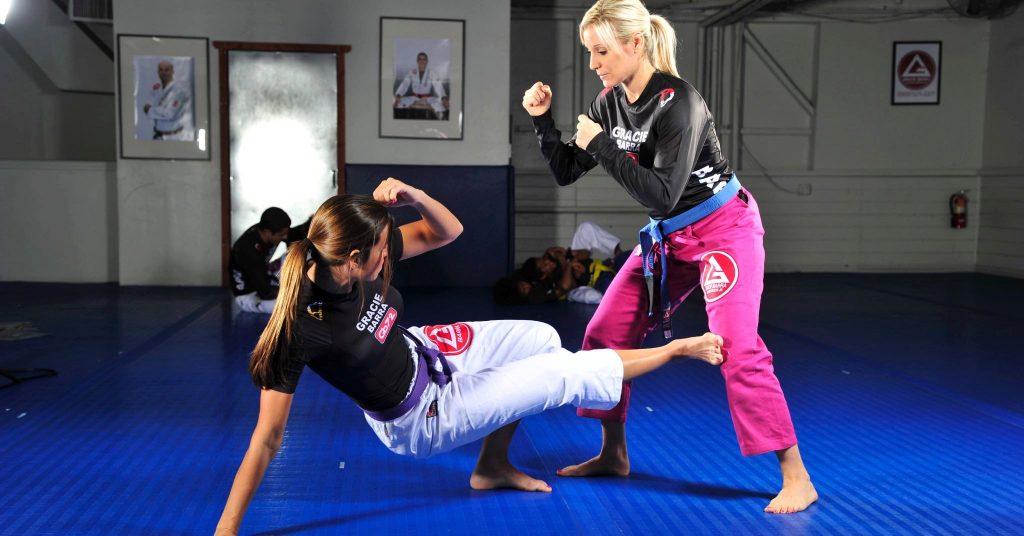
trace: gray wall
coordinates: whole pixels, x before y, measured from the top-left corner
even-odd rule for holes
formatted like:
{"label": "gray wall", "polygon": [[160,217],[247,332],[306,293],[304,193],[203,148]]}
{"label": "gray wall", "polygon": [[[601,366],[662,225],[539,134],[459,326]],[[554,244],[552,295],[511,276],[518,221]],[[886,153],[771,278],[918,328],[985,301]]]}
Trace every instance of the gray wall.
{"label": "gray wall", "polygon": [[61,91],[34,61],[20,43],[4,27],[0,26],[0,121],[4,126],[0,131],[0,160],[67,160],[112,161],[115,156],[113,80],[109,86],[110,95]]}
{"label": "gray wall", "polygon": [[[370,163],[472,165],[499,165],[508,163],[508,110],[492,104],[508,100],[509,7],[507,3],[452,0],[411,3],[389,0],[375,2],[315,0],[255,3],[248,0],[188,0],[169,2],[153,0],[115,0],[115,33],[205,36],[213,40],[342,44],[353,46],[346,58],[346,148],[348,163]],[[117,169],[120,251],[131,252],[120,257],[119,271],[121,284],[215,285],[221,283],[219,154],[214,141],[212,161],[202,162],[119,160]],[[462,19],[466,21],[465,66],[466,84],[464,140],[458,141],[435,141],[380,139],[377,133],[379,21],[380,16]],[[215,51],[211,51],[210,76],[212,110],[216,110],[217,62]],[[219,139],[220,129],[213,116],[211,134],[213,140]]]}
{"label": "gray wall", "polygon": [[[941,18],[870,25],[780,18],[752,23],[749,28],[814,104],[811,112],[802,109],[752,52],[742,58],[743,96],[733,108],[730,76],[718,88],[699,71],[701,46],[695,21],[675,20],[683,44],[678,64],[685,77],[695,81],[716,112],[726,152],[738,162],[740,176],[759,199],[767,231],[768,269],[776,271],[979,271],[1024,277],[1024,79],[1024,9],[1010,18],[994,21]],[[500,165],[508,162],[510,126],[517,177],[516,254],[518,261],[552,244],[567,243],[579,221],[598,221],[631,245],[645,215],[608,176],[596,171],[575,186],[557,189],[541,163],[528,119],[518,103],[524,88],[538,78],[555,81],[557,121],[567,134],[598,88],[584,64],[574,30],[580,8],[512,13],[506,3],[496,6],[461,0],[418,5],[304,0],[286,3],[190,0],[174,3],[122,0],[115,5],[117,33],[205,36],[211,39],[347,44],[347,154],[351,163]],[[126,284],[216,285],[220,282],[219,157],[216,142],[210,162],[120,160],[112,164],[79,162],[116,159],[115,102],[112,96],[61,91],[8,31],[0,27],[0,121],[17,127],[0,129],[0,244],[6,258],[36,259],[34,266],[0,262],[0,280],[119,282]],[[466,19],[466,140],[456,142],[380,139],[376,133],[378,28],[381,15]],[[892,40],[943,40],[942,102],[939,106],[895,107],[888,105]],[[969,228],[949,229],[947,197],[958,189],[970,189]],[[788,194],[766,179],[754,156],[782,188],[812,187],[810,196]],[[211,86],[216,91],[217,57],[211,49]],[[733,141],[737,122],[747,151]],[[214,114],[212,139],[220,135]]]}
{"label": "gray wall", "polygon": [[0,161],[0,240],[2,255],[0,262],[0,281],[21,281],[97,283],[118,281],[117,262],[116,180],[114,163],[100,162],[24,161]]}
{"label": "gray wall", "polygon": [[[747,28],[810,103],[810,110],[804,109],[747,44],[740,59],[730,55],[735,36],[727,31],[725,55],[713,67],[726,75],[717,82],[695,69],[701,41],[697,23],[674,20],[684,46],[678,62],[681,73],[702,91],[715,113],[722,141],[741,178],[758,199],[766,229],[767,268],[771,271],[974,271],[978,258],[979,202],[971,202],[968,229],[949,228],[948,197],[957,190],[968,189],[979,197],[986,139],[1016,128],[1010,140],[1019,139],[1019,128],[1007,123],[986,130],[986,98],[1020,91],[1013,80],[985,77],[989,57],[1002,57],[1010,44],[989,47],[990,21],[942,17],[879,24],[863,24],[781,17],[753,22]],[[553,244],[567,244],[577,223],[588,220],[604,225],[629,245],[636,243],[636,229],[646,221],[645,213],[599,168],[567,189],[555,186],[540,158],[525,112],[520,108],[521,91],[534,79],[555,79],[562,86],[584,87],[591,78],[576,36],[575,24],[583,10],[560,9],[552,16],[522,11],[513,12],[512,78],[521,88],[510,97],[514,128],[513,162],[517,169],[517,262]],[[893,41],[942,40],[941,103],[937,106],[891,106],[890,93]],[[556,119],[566,136],[572,133],[576,110],[585,109],[596,92],[596,86],[555,99]],[[547,46],[559,53],[544,55],[534,50]],[[801,185],[811,190],[810,196],[794,195]]]}
{"label": "gray wall", "polygon": [[984,151],[981,191],[982,206],[978,252],[978,270],[983,272],[1024,277],[1024,149],[1024,39],[1024,10],[1020,10],[1011,17],[991,22],[991,30],[986,101]]}

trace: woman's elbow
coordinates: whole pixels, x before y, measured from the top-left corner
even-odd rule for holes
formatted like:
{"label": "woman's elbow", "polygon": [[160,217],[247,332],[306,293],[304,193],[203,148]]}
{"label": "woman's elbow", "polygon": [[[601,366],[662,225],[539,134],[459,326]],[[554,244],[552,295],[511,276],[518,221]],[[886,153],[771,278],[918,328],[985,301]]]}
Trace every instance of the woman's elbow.
{"label": "woman's elbow", "polygon": [[283,442],[284,432],[283,428],[276,429],[258,430],[253,436],[249,447],[269,452],[273,457],[280,449]]}

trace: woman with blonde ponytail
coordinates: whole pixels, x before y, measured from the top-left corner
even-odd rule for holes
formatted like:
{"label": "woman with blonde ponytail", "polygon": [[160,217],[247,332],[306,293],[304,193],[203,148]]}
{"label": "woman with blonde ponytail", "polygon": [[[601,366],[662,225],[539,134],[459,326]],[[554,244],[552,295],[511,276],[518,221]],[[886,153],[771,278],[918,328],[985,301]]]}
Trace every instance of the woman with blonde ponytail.
{"label": "woman with blonde ponytail", "polygon": [[[721,150],[712,115],[699,93],[678,74],[675,65],[676,33],[664,18],[651,14],[639,0],[599,0],[584,14],[579,27],[580,40],[590,54],[589,68],[600,78],[604,87],[585,114],[579,115],[574,138],[563,143],[551,115],[552,88],[540,80],[525,91],[522,105],[532,117],[542,153],[559,185],[570,185],[599,164],[634,199],[648,209],[650,220],[640,231],[641,250],[617,274],[587,328],[582,348],[638,348],[657,326],[671,339],[671,314],[697,286],[702,287],[711,331],[723,336],[726,361],[721,366],[741,453],[750,456],[774,451],[782,472],[782,490],[764,509],[775,514],[802,511],[819,498],[801,458],[789,410],[772,365],[772,356],[757,333],[764,269],[763,229],[757,205],[751,193],[742,187]],[[631,385],[625,382],[620,404],[608,411],[580,409],[578,414],[602,420],[603,442],[601,452],[591,460],[559,470],[560,476],[628,475],[630,469],[625,436],[625,424]]]}
{"label": "woman with blonde ponytail", "polygon": [[[254,381],[261,389],[259,418],[237,473],[215,534],[236,535],[245,512],[272,459],[281,446],[293,396],[303,369],[310,369],[353,400],[364,411],[367,421],[383,444],[395,453],[423,458],[484,438],[479,459],[469,481],[474,489],[510,488],[527,491],[551,491],[546,483],[523,474],[508,461],[508,449],[519,418],[567,404],[607,409],[619,402],[621,382],[651,371],[676,358],[694,357],[715,365],[721,363],[720,338],[712,334],[677,340],[655,349],[571,353],[561,348],[559,336],[551,326],[533,321],[505,320],[403,328],[400,324],[404,305],[400,293],[390,285],[393,263],[444,246],[462,233],[462,224],[447,208],[422,191],[390,177],[377,186],[372,196],[340,195],[327,200],[312,217],[307,238],[293,246],[285,260],[276,307],[251,356],[249,368]],[[422,216],[420,220],[395,228],[386,207],[411,206]]]}

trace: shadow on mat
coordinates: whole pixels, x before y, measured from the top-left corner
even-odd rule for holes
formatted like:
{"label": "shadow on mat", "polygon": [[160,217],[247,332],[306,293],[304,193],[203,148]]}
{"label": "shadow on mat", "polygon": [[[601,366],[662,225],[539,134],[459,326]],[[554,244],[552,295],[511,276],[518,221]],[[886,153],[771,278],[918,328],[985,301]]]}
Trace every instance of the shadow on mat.
{"label": "shadow on mat", "polygon": [[401,504],[393,507],[354,513],[349,515],[339,516],[282,528],[272,529],[255,533],[252,536],[267,536],[302,533],[306,531],[335,527],[340,528],[346,524],[364,519],[393,514],[398,511],[405,512],[429,506],[430,502],[419,502],[407,504]]}
{"label": "shadow on mat", "polygon": [[650,487],[661,488],[667,491],[676,491],[691,495],[723,499],[734,499],[753,498],[774,499],[776,493],[740,488],[736,488],[705,483],[671,479],[663,476],[632,472],[629,477],[622,479],[623,483],[631,483],[635,485],[638,481]]}

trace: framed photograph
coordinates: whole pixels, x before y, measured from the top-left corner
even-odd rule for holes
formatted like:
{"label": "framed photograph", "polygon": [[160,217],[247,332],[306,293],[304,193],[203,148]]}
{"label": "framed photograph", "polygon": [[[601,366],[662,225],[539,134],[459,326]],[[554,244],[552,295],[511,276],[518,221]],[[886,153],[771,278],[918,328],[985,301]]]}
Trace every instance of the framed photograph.
{"label": "framed photograph", "polygon": [[380,65],[379,136],[383,138],[415,138],[461,140],[463,136],[464,84],[464,28],[466,23],[462,20],[396,18],[382,17],[380,21]]}
{"label": "framed photograph", "polygon": [[209,160],[209,109],[208,38],[130,35],[118,35],[118,74],[121,159],[174,159]]}
{"label": "framed photograph", "polygon": [[941,41],[933,42],[894,42],[893,48],[891,105],[938,105],[940,101]]}

